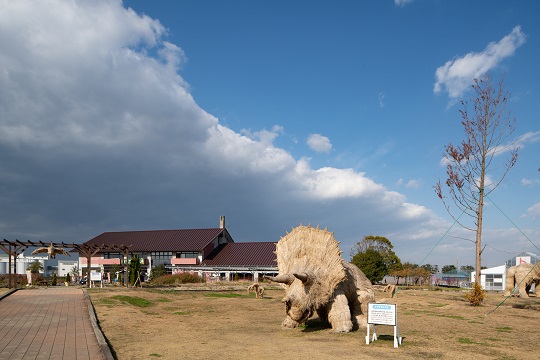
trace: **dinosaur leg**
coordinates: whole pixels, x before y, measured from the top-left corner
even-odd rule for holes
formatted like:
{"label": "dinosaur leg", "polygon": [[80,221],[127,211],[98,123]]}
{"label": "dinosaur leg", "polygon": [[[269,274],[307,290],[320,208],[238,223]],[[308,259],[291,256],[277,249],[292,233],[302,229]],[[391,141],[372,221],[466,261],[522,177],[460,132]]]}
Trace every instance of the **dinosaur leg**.
{"label": "dinosaur leg", "polygon": [[335,298],[333,302],[330,306],[328,314],[328,320],[332,327],[332,332],[349,332],[352,330],[353,324],[351,320],[351,312],[348,304],[348,300],[344,293],[340,291],[341,292],[335,292]]}
{"label": "dinosaur leg", "polygon": [[[375,298],[373,293],[368,291],[356,291],[356,298],[352,302],[351,307],[351,311],[353,318],[358,326],[362,328],[366,328],[367,324],[368,303],[375,302]],[[395,288],[392,284],[391,286]]]}
{"label": "dinosaur leg", "polygon": [[511,293],[515,286],[515,266],[508,268],[506,275],[506,279],[505,290],[504,296],[506,297],[511,295]]}
{"label": "dinosaur leg", "polygon": [[518,287],[519,295],[522,298],[527,298],[529,297],[527,287],[531,288],[530,287],[529,281],[523,280]]}

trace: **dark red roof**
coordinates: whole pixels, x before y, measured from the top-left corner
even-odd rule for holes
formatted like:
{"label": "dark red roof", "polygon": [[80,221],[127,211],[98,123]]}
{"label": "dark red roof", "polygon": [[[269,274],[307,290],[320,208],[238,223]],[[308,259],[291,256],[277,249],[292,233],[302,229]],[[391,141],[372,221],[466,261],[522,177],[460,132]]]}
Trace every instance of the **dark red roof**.
{"label": "dark red roof", "polygon": [[141,252],[178,251],[201,251],[213,240],[226,230],[221,228],[211,228],[209,229],[164,230],[141,231],[107,232],[101,234],[86,242],[84,244],[107,245],[122,245],[131,246],[128,251]]}
{"label": "dark red roof", "polygon": [[211,266],[265,266],[276,267],[277,265],[275,250],[276,252],[276,242],[246,242],[244,243],[229,243],[221,245],[217,248],[203,260],[202,265]]}

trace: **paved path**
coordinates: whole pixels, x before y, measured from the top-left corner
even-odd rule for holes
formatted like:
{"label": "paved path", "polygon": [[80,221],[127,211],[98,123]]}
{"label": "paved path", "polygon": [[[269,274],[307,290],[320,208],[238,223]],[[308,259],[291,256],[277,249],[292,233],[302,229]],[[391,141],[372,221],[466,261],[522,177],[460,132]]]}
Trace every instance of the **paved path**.
{"label": "paved path", "polygon": [[0,359],[34,359],[39,360],[43,359],[54,360],[58,359],[75,360],[83,359],[88,360],[101,360],[106,358],[97,339],[101,333],[95,334],[88,304],[83,290],[75,287],[56,287],[18,290],[0,301]]}

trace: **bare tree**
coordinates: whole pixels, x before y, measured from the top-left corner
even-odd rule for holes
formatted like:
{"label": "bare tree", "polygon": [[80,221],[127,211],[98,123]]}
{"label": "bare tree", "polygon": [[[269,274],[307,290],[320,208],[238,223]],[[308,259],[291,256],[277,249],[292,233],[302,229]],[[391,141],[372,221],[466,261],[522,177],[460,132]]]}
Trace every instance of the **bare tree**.
{"label": "bare tree", "polygon": [[[442,200],[447,211],[460,226],[476,233],[475,242],[476,258],[475,275],[479,284],[481,267],[483,210],[484,198],[497,188],[517,159],[519,147],[508,140],[515,128],[516,119],[510,115],[506,108],[509,96],[508,92],[504,90],[503,80],[498,81],[498,86],[494,85],[492,78],[489,74],[479,79],[475,79],[472,87],[477,96],[470,98],[471,105],[466,101],[461,101],[462,109],[460,113],[465,134],[465,138],[458,147],[451,144],[445,146],[444,161],[446,165],[447,178],[445,183],[448,194],[458,211],[450,206],[440,181],[434,186],[437,196]],[[465,213],[475,226],[470,226],[460,217]],[[472,114],[468,111],[472,104]]]}

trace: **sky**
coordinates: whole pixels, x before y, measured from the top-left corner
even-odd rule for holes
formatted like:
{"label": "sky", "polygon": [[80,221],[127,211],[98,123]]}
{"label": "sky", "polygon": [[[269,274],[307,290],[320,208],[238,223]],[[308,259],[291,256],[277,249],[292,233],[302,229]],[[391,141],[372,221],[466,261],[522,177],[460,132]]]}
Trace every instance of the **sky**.
{"label": "sky", "polygon": [[[485,203],[482,266],[497,266],[524,250],[540,254],[540,124],[537,106],[540,102],[540,2],[391,0],[369,1],[155,1],[133,0],[60,1],[0,0],[0,237],[10,240],[82,242],[108,231],[208,228],[219,227],[219,216],[225,215],[227,228],[236,242],[277,241],[298,224],[327,227],[340,243],[343,259],[350,260],[352,247],[366,235],[387,236],[402,262],[443,265],[474,265],[474,234],[456,225],[432,187],[446,176],[443,159],[445,144],[459,144],[465,137],[461,123],[462,102],[472,98],[472,81],[489,73],[511,93],[507,109],[517,122],[509,141],[520,146],[518,161]],[[500,164],[488,175],[495,177]]]}

